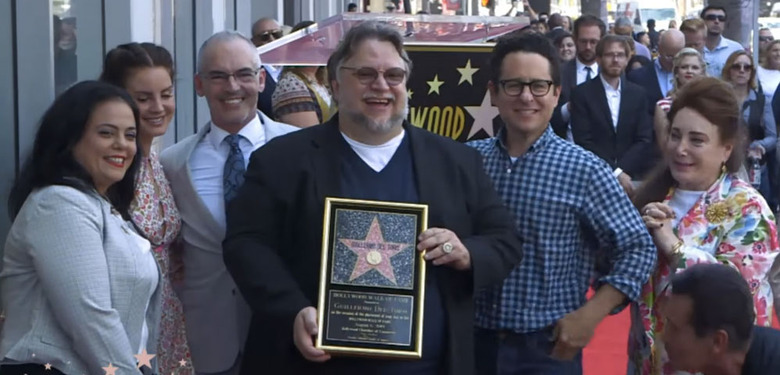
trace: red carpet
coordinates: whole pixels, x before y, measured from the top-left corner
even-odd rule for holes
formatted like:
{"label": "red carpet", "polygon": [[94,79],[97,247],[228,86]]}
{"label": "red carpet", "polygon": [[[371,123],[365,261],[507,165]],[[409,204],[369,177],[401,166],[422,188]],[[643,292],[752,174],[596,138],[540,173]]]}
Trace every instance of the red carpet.
{"label": "red carpet", "polygon": [[[626,308],[624,311],[617,315],[608,317],[598,327],[594,337],[584,351],[584,370],[585,375],[625,375],[627,358],[626,349],[630,319],[630,309]],[[780,325],[775,318],[774,327],[780,329]]]}

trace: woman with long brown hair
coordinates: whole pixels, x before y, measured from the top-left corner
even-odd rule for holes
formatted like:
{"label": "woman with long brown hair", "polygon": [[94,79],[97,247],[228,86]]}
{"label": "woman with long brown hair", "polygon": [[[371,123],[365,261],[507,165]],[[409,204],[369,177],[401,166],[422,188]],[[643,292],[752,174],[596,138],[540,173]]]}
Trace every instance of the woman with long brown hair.
{"label": "woman with long brown hair", "polygon": [[767,326],[771,324],[772,292],[768,275],[780,248],[774,216],[762,196],[748,183],[739,179],[734,173],[740,168],[743,156],[738,99],[730,85],[715,78],[705,77],[686,84],[673,102],[668,115],[670,123],[667,140],[663,148],[664,163],[639,190],[634,200],[658,249],[658,266],[643,289],[639,301],[633,305],[629,349],[630,366],[629,373],[649,374],[668,373],[697,367],[695,355],[670,360],[666,353],[662,335],[666,330],[663,309],[671,276],[697,263],[720,263],[728,265],[741,273],[751,286],[756,308],[756,324]]}

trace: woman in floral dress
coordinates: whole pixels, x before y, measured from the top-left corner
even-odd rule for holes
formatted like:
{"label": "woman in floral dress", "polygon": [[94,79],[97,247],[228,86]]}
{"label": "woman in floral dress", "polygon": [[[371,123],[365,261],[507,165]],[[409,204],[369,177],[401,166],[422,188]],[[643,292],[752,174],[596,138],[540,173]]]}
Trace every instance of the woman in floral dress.
{"label": "woman in floral dress", "polygon": [[142,162],[136,177],[136,194],[131,209],[132,219],[138,230],[147,237],[154,247],[154,254],[161,272],[162,302],[159,342],[156,354],[159,374],[193,374],[186,334],[182,306],[173,289],[181,273],[181,263],[175,247],[181,227],[181,220],[173,198],[170,186],[164,174],[156,152],[152,150],[153,139],[165,133],[175,111],[173,79],[174,75],[172,56],[165,48],[149,43],[129,43],[117,47],[110,51],[105,59],[101,79],[125,88],[135,100],[140,110],[139,150],[142,154]]}
{"label": "woman in floral dress", "polygon": [[772,318],[773,292],[768,275],[780,248],[775,220],[766,202],[754,188],[734,175],[741,163],[740,141],[742,137],[739,122],[740,112],[734,92],[729,85],[715,78],[702,78],[687,84],[673,101],[669,114],[670,126],[664,149],[665,165],[649,179],[637,194],[635,202],[655,242],[658,253],[657,267],[644,287],[639,301],[632,306],[632,323],[629,341],[629,374],[670,374],[690,368],[696,368],[698,364],[686,363],[691,358],[669,358],[664,348],[663,336],[664,326],[663,305],[669,293],[670,276],[698,263],[723,263],[739,271],[752,288],[756,310],[756,325],[770,326]]}

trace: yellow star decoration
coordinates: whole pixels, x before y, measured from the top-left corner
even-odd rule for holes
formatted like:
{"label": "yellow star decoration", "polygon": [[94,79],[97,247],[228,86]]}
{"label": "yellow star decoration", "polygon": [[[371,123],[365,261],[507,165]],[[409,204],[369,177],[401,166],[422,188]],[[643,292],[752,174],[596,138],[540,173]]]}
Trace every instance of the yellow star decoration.
{"label": "yellow star decoration", "polygon": [[44,365],[45,369],[46,370],[50,370],[52,369],[52,365],[49,363],[47,363]]}
{"label": "yellow star decoration", "polygon": [[462,84],[463,82],[467,82],[473,86],[473,76],[480,68],[472,68],[470,59],[469,58],[465,67],[461,68],[456,68],[461,75],[458,85]]}
{"label": "yellow star decoration", "polygon": [[439,90],[440,86],[444,84],[444,82],[438,80],[438,74],[436,74],[433,81],[426,81],[429,86],[429,91],[428,93],[429,95],[434,92],[440,95],[440,94]]}
{"label": "yellow star decoration", "polygon": [[105,375],[116,375],[116,371],[118,368],[113,366],[112,363],[108,363],[110,364],[106,367],[103,367],[101,368],[105,370]]}
{"label": "yellow star decoration", "polygon": [[407,92],[408,99],[411,100],[414,93],[411,89],[408,89]]}
{"label": "yellow star decoration", "polygon": [[154,359],[155,355],[153,354],[148,354],[145,348],[144,348],[140,354],[134,355],[134,356],[138,362],[137,367],[139,368],[143,366],[147,366],[150,368],[152,368],[151,362],[150,362],[153,357]]}

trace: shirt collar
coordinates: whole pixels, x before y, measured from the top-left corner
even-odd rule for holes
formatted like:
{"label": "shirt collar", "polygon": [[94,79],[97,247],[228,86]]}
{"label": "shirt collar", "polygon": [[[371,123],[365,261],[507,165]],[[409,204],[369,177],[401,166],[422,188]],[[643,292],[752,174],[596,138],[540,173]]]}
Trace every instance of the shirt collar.
{"label": "shirt collar", "polygon": [[[256,114],[254,118],[241,129],[238,133],[240,135],[251,143],[253,149],[257,148],[265,139],[265,134],[262,120],[260,115]],[[209,132],[206,136],[215,149],[219,149],[220,145],[223,141],[230,133],[212,123],[210,123],[210,128]]]}
{"label": "shirt collar", "polygon": [[[549,124],[541,136],[532,144],[526,152],[526,154],[531,153],[537,152],[543,150],[545,146],[551,142],[557,135],[553,132],[552,128]],[[506,146],[506,124],[499,129],[498,133],[495,137],[494,143],[497,148],[508,154],[508,149]]]}
{"label": "shirt collar", "polygon": [[658,57],[654,59],[654,64],[656,71],[668,74],[672,73],[664,69],[659,60],[660,57]]}
{"label": "shirt collar", "polygon": [[622,84],[622,79],[619,79],[618,86],[617,88],[613,88],[604,78],[603,75],[599,74],[599,77],[605,89],[605,91],[610,92],[610,91],[615,92],[613,91],[621,92]]}
{"label": "shirt collar", "polygon": [[576,67],[578,72],[580,71],[584,71],[586,67],[590,67],[593,71],[594,75],[598,73],[598,63],[594,61],[591,65],[587,65],[583,63],[577,58],[575,56]]}

